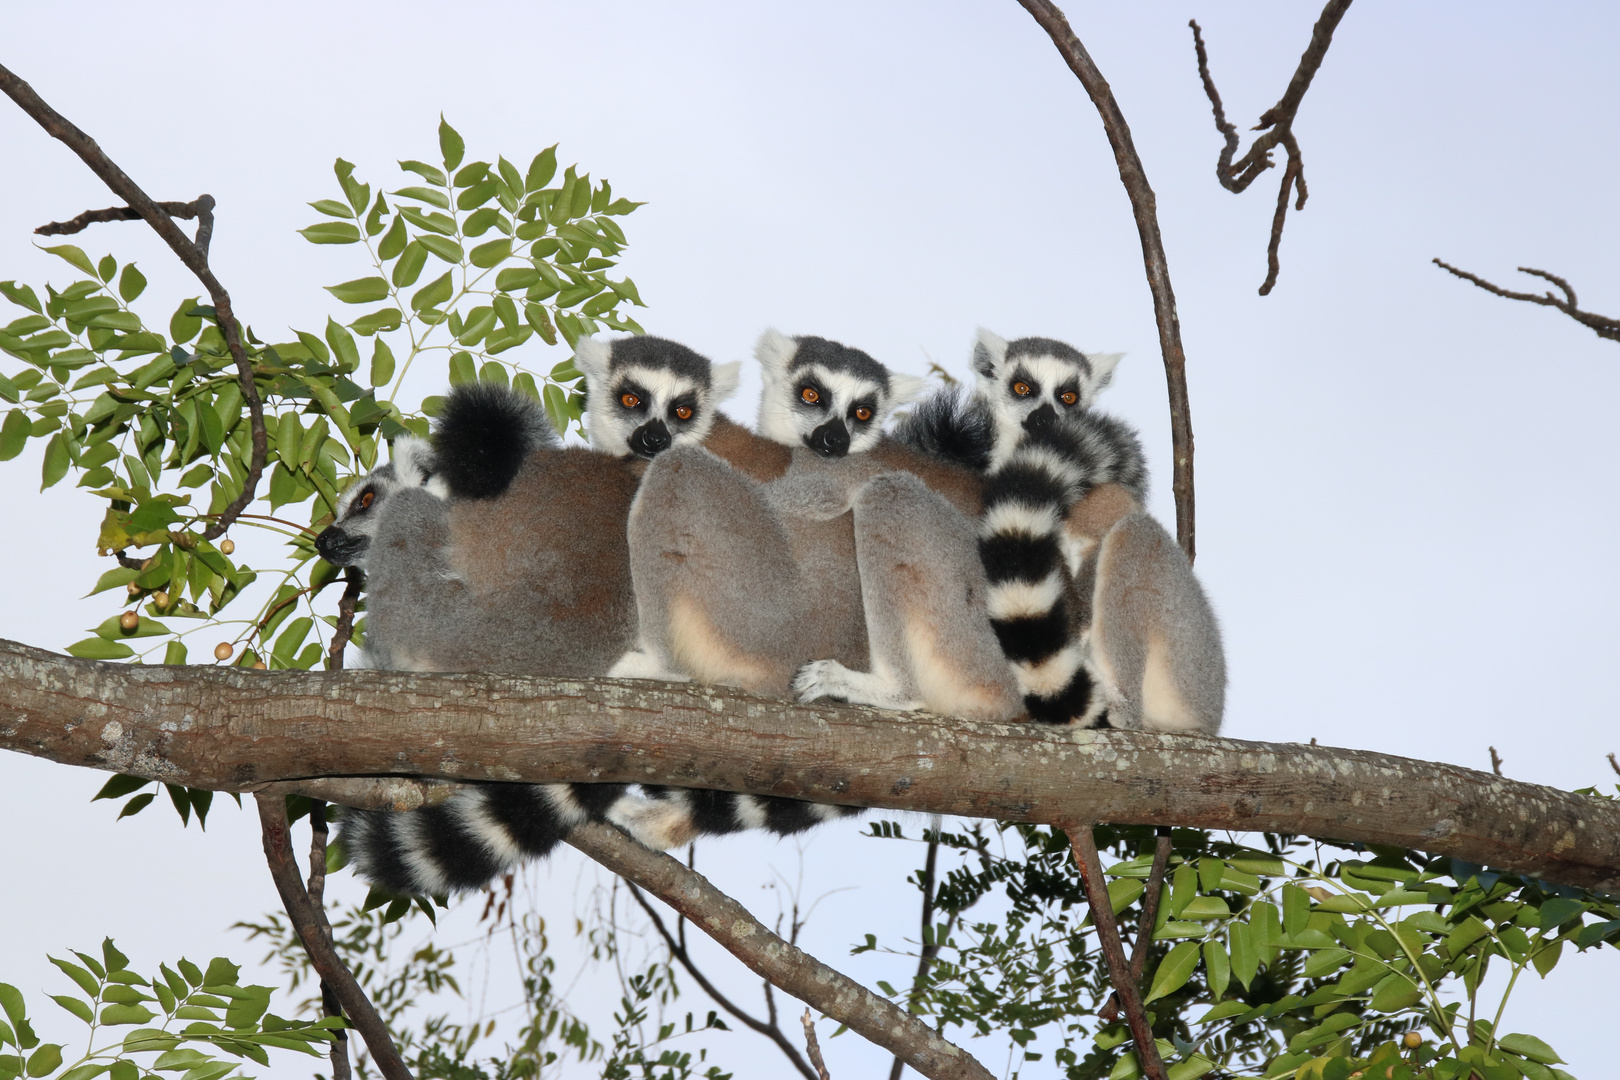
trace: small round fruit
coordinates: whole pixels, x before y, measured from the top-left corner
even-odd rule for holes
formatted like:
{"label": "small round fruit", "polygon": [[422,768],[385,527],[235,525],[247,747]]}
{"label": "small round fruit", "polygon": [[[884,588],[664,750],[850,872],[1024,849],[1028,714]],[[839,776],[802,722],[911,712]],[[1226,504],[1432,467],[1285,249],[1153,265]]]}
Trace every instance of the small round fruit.
{"label": "small round fruit", "polygon": [[126,611],[120,617],[119,623],[121,628],[125,631],[134,631],[139,626],[139,616],[137,612],[133,611]]}
{"label": "small round fruit", "polygon": [[223,661],[230,659],[234,652],[233,646],[229,643],[223,642],[216,646],[214,653],[216,660]]}
{"label": "small round fruit", "polygon": [[219,548],[221,553],[228,556],[234,553],[235,548],[234,541],[227,538],[220,543]]}
{"label": "small round fruit", "polygon": [[144,589],[135,582],[131,581],[126,586],[128,594],[133,597],[141,594]]}
{"label": "small round fruit", "polygon": [[153,601],[159,609],[166,609],[169,605],[170,599],[169,594],[165,591],[159,590],[152,594]]}
{"label": "small round fruit", "polygon": [[267,664],[262,660],[257,660],[252,666],[252,670],[267,670]]}
{"label": "small round fruit", "polygon": [[1405,1034],[1403,1041],[1406,1048],[1411,1049],[1415,1049],[1422,1045],[1423,1041],[1423,1037],[1416,1031],[1410,1031]]}

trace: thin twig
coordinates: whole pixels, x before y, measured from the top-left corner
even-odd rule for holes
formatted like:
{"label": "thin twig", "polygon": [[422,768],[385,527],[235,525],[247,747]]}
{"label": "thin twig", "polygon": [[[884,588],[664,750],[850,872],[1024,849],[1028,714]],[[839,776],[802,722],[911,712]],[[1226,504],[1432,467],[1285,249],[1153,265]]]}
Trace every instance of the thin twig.
{"label": "thin twig", "polygon": [[1505,289],[1471,273],[1436,258],[1432,262],[1449,272],[1497,296],[1556,308],[1595,332],[1601,338],[1620,341],[1620,319],[1580,310],[1575,292],[1566,279],[1545,271],[1527,267],[1518,267],[1520,272],[1540,277],[1556,285],[1564,294],[1563,298],[1556,297],[1550,290],[1543,294],[1524,293]]}
{"label": "thin twig", "polygon": [[259,792],[256,796],[267,862],[291,923],[322,983],[331,987],[350,1024],[364,1039],[373,1061],[387,1080],[413,1080],[377,1011],[327,939],[323,926],[325,916],[316,912],[298,872],[297,862],[291,850],[284,796]]}
{"label": "thin twig", "polygon": [[815,1029],[811,1010],[807,1008],[802,1018],[802,1022],[805,1033],[808,1054],[815,1067],[817,1077],[821,1080],[830,1080],[830,1075],[824,1063]]}
{"label": "thin twig", "polygon": [[225,507],[218,520],[202,532],[203,539],[212,540],[223,534],[241,511],[254,499],[266,458],[268,444],[261,399],[254,378],[253,365],[242,344],[241,328],[234,315],[230,296],[208,266],[207,251],[212,232],[214,199],[204,194],[192,204],[201,220],[196,240],[186,237],[163,207],[153,201],[127,174],[104,154],[95,141],[42,100],[25,81],[0,64],[0,88],[46,131],[69,147],[160,236],[207,289],[215,309],[215,318],[236,365],[244,401],[250,414],[252,452],[243,490]]}
{"label": "thin twig", "polygon": [[694,964],[683,942],[671,934],[658,913],[635,884],[627,881],[627,886],[631,896],[647,914],[672,955],[712,999],[737,1020],[752,1030],[772,1040],[789,1059],[797,1070],[809,1080],[816,1080],[815,1075],[793,1044],[778,1027],[773,1004],[769,1021],[762,1021],[746,1012],[729,1000]]}
{"label": "thin twig", "polygon": [[1314,26],[1311,39],[1281,100],[1261,115],[1254,131],[1264,131],[1240,160],[1233,161],[1240,142],[1236,127],[1227,120],[1221,98],[1210,73],[1207,52],[1197,20],[1190,21],[1199,73],[1223,142],[1215,171],[1220,185],[1233,193],[1242,193],[1260,174],[1274,165],[1270,153],[1279,146],[1285,148],[1287,163],[1279,191],[1268,248],[1268,275],[1258,294],[1267,296],[1274,286],[1279,272],[1278,254],[1291,191],[1298,189],[1297,210],[1302,210],[1308,197],[1301,152],[1291,129],[1306,91],[1326,56],[1335,30],[1352,0],[1329,0]]}
{"label": "thin twig", "polygon": [[[933,837],[929,840],[922,881],[921,946],[917,970],[908,1000],[908,1006],[914,1005],[917,1000],[923,979],[939,951],[939,943],[932,939],[937,859],[939,844],[938,831],[936,827]],[[892,1064],[888,1080],[900,1080],[905,1063],[896,1056]]]}
{"label": "thin twig", "polygon": [[[1133,985],[1140,986],[1147,953],[1151,944],[1164,880],[1172,851],[1171,830],[1167,827],[1159,827],[1156,836],[1155,853],[1146,887],[1131,959],[1131,980]],[[1119,995],[1115,992],[1099,1014],[1099,1020],[1112,1024],[1118,1017],[1121,1007]]]}
{"label": "thin twig", "polygon": [[1049,0],[1018,0],[1048,34],[1098,110],[1130,202],[1140,237],[1166,375],[1171,418],[1173,461],[1172,489],[1176,506],[1178,542],[1191,562],[1196,556],[1196,542],[1193,460],[1194,446],[1186,377],[1186,364],[1177,311],[1156,214],[1156,199],[1133,143],[1128,126],[1108,84],[1059,8]]}
{"label": "thin twig", "polygon": [[1142,999],[1125,958],[1092,829],[1088,824],[1067,829],[1081,875],[1099,941],[1116,993],[1121,999],[1126,1019],[1134,1040],[1141,1069],[1148,1080],[1166,1080],[1166,1072],[1144,1010]]}
{"label": "thin twig", "polygon": [[1503,775],[1502,770],[1503,760],[1494,746],[1489,746],[1489,750],[1493,773],[1498,776]]}
{"label": "thin twig", "polygon": [[992,1074],[973,1057],[906,1012],[774,934],[738,902],[712,886],[703,876],[663,853],[651,851],[610,826],[588,822],[575,828],[565,841],[627,881],[647,891],[690,920],[756,974],[877,1045],[903,1057],[915,1071],[934,1080],[992,1080]]}
{"label": "thin twig", "polygon": [[1607,759],[1613,769],[1617,775],[1620,775],[1620,761],[1617,761],[1616,754],[1611,752],[1607,755]]}
{"label": "thin twig", "polygon": [[[139,210],[129,206],[121,206],[83,212],[67,222],[52,222],[34,229],[35,234],[44,236],[69,235],[82,231],[91,224],[143,219]],[[153,204],[171,217],[189,220],[196,218],[201,214],[210,213],[215,204],[211,196],[205,195],[192,202],[158,201]]]}
{"label": "thin twig", "polygon": [[[324,890],[329,829],[326,813],[327,805],[323,800],[312,800],[309,814],[311,829],[311,844],[307,890],[312,909],[316,913],[324,937],[329,947],[333,944],[333,931],[325,915]],[[334,1038],[329,1055],[333,1071],[332,1080],[350,1080],[351,1074],[346,1030],[338,1029],[333,1032]],[[321,979],[321,993],[324,1016],[342,1018],[343,1013],[336,996],[327,982]]]}
{"label": "thin twig", "polygon": [[352,636],[356,611],[364,581],[364,573],[353,566],[345,569],[346,586],[338,605],[338,618],[328,652],[327,665],[328,670],[341,670],[344,665],[344,651]]}

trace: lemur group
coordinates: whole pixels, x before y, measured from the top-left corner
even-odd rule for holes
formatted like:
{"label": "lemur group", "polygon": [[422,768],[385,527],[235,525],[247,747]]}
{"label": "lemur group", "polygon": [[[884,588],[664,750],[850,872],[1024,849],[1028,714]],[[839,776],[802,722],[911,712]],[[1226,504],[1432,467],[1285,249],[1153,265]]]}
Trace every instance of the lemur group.
{"label": "lemur group", "polygon": [[[349,488],[315,546],[330,563],[363,568],[366,584],[365,662],[374,668],[677,680],[733,686],[757,695],[846,702],[974,719],[1214,734],[1222,719],[1226,674],[1217,621],[1185,555],[1144,506],[1148,479],[1141,442],[1130,426],[1093,408],[1119,360],[1035,336],[1008,341],[981,329],[973,348],[974,389],[943,388],[918,402],[886,432],[886,421],[925,390],[925,380],[891,371],[863,351],[821,338],[766,331],[755,349],[764,387],[754,432],[730,420],[715,407],[738,387],[740,363],[716,364],[682,344],[650,336],[579,340],[574,361],[585,377],[588,447],[564,446],[538,402],[497,384],[460,384],[446,397],[431,440],[396,439],[392,459]],[[654,849],[755,827],[786,835],[859,810],[786,798],[645,785],[492,783],[463,789],[441,804],[409,812],[347,811],[341,831],[353,865],[370,882],[397,895],[439,894],[477,887],[526,859],[545,855],[581,821],[608,821]]]}

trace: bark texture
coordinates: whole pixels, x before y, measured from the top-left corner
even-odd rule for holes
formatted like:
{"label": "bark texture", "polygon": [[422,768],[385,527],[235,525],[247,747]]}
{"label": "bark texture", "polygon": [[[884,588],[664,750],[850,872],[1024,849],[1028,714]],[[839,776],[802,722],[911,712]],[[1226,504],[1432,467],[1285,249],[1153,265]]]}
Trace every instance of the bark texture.
{"label": "bark texture", "polygon": [[[314,797],[372,806],[407,806],[441,798],[444,788],[398,780],[649,782],[803,798],[845,804],[1058,825],[1103,822],[1288,832],[1339,840],[1400,845],[1601,891],[1620,892],[1620,804],[1458,767],[1354,750],[1204,737],[966,722],[922,714],[755,698],[726,688],[640,681],[361,671],[261,672],[231,668],[137,666],[80,660],[0,640],[0,747],[66,763],[224,791],[252,791],[285,782]],[[387,778],[354,784],[328,777]]]}

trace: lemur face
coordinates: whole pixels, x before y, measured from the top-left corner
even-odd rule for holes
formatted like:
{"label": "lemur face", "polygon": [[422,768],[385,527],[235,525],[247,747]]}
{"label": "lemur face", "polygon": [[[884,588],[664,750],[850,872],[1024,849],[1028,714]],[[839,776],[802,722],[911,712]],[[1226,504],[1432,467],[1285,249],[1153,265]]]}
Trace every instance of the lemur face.
{"label": "lemur face", "polygon": [[618,456],[653,457],[672,446],[701,443],[714,423],[715,406],[736,389],[739,364],[712,366],[707,359],[678,343],[655,337],[624,338],[611,343],[587,336],[576,345],[576,364],[586,376],[590,443],[595,449]]}
{"label": "lemur face", "polygon": [[1098,393],[1107,386],[1122,354],[1093,354],[1089,357],[1058,340],[1032,337],[1017,339],[1009,343],[989,331],[980,329],[974,351],[974,366],[979,382],[978,394],[989,404],[997,426],[997,447],[1009,452],[1023,430],[1034,430],[1060,423],[1093,405]]}
{"label": "lemur face", "polygon": [[759,434],[788,446],[805,446],[825,457],[840,457],[870,449],[881,438],[883,422],[895,408],[921,391],[924,380],[892,372],[863,352],[817,337],[789,338],[773,330],[766,332],[755,349],[765,374],[759,421]]}
{"label": "lemur face", "polygon": [[334,566],[353,566],[363,570],[371,540],[376,532],[382,506],[392,493],[406,487],[420,487],[441,498],[446,496],[442,481],[436,478],[431,446],[423,440],[403,435],[394,442],[394,461],[377,467],[367,476],[351,485],[340,497],[333,523],[318,535],[313,543],[321,557]]}

